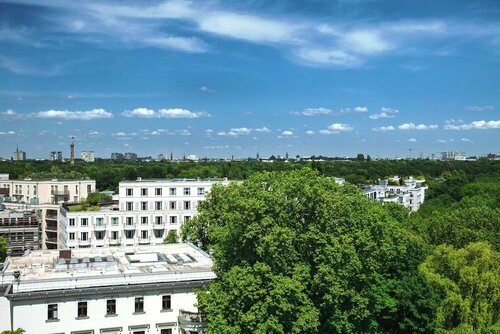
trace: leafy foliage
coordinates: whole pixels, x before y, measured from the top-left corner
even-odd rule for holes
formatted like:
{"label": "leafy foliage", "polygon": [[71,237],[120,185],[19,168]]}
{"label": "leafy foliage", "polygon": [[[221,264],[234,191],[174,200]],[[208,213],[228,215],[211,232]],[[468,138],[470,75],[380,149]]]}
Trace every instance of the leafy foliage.
{"label": "leafy foliage", "polygon": [[479,242],[470,244],[464,248],[456,250],[450,246],[443,245],[436,248],[433,254],[429,256],[421,266],[421,271],[439,294],[441,298],[437,311],[436,322],[436,333],[497,333],[500,326],[500,254],[491,249],[488,244]]}
{"label": "leafy foliage", "polygon": [[0,264],[1,262],[2,264],[6,257],[8,245],[7,239],[3,237],[0,237]]}
{"label": "leafy foliage", "polygon": [[[418,328],[418,332],[429,332],[433,311],[433,294],[418,295],[412,292],[416,285],[422,291],[429,290],[416,268],[426,254],[422,240],[402,228],[383,207],[371,202],[359,193],[358,189],[350,185],[340,186],[310,170],[304,170],[284,173],[265,173],[255,174],[241,184],[233,183],[226,187],[214,186],[206,201],[201,204],[200,215],[184,225],[183,233],[215,250],[215,269],[220,279],[198,294],[199,306],[208,313],[209,333],[373,333],[395,332]],[[398,294],[406,294],[406,299],[399,299]]]}
{"label": "leafy foliage", "polygon": [[2,331],[0,334],[22,334],[27,333],[22,328],[18,328],[18,329],[12,331],[10,330]]}
{"label": "leafy foliage", "polygon": [[165,237],[163,242],[166,244],[171,244],[176,243],[178,242],[178,238],[176,230],[169,230],[166,237]]}

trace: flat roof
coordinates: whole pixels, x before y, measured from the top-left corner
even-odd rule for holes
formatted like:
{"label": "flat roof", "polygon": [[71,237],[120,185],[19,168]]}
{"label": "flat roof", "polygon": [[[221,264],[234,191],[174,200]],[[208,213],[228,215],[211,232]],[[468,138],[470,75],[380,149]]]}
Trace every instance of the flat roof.
{"label": "flat roof", "polygon": [[[142,246],[112,247],[71,249],[71,258],[61,258],[58,250],[31,251],[27,256],[9,258],[3,271],[4,275],[0,279],[0,285],[15,283],[12,292],[17,293],[57,290],[89,288],[103,286],[119,286],[135,284],[178,282],[193,280],[207,280],[214,279],[215,275],[212,271],[212,260],[208,255],[192,244],[182,243],[177,244]],[[19,282],[14,277],[14,272],[19,272]]]}
{"label": "flat roof", "polygon": [[136,180],[125,180],[120,182],[120,184],[123,183],[177,183],[199,182],[221,182],[230,181],[226,178],[216,178],[194,179],[185,178],[163,179],[143,179],[139,178]]}

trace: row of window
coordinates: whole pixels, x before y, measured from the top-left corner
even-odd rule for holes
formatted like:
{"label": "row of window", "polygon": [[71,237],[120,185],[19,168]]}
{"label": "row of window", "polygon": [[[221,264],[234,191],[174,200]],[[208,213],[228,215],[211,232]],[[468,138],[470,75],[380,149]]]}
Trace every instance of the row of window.
{"label": "row of window", "polygon": [[[154,192],[155,196],[162,196],[163,194],[163,189],[161,188],[155,188]],[[197,189],[197,195],[200,196],[204,196],[205,194],[205,188],[199,187]],[[183,195],[187,196],[191,195],[191,188],[187,187],[186,187],[184,188],[183,189]],[[126,188],[125,192],[127,197],[128,196],[133,196],[134,188]],[[140,195],[143,196],[148,196],[148,188],[140,188]],[[169,188],[169,195],[172,196],[176,196],[177,194],[177,188]]]}
{"label": "row of window", "polygon": [[[165,229],[156,229],[152,231],[155,238],[162,238],[165,233]],[[104,240],[106,235],[104,231],[94,231],[95,240]],[[125,230],[123,233],[126,239],[133,239],[135,235],[135,230]],[[120,236],[119,235],[119,231],[110,231],[109,238],[111,240],[119,240]],[[80,236],[79,241],[89,241],[89,232],[80,232]],[[149,230],[142,230],[138,233],[140,233],[140,239],[149,239]],[[76,232],[69,232],[69,240],[76,241]]]}
{"label": "row of window", "polygon": [[[83,301],[77,303],[77,319],[84,319],[88,318],[88,302]],[[106,316],[117,316],[117,299],[107,299],[106,302]],[[47,309],[48,313],[47,320],[52,321],[59,320],[59,316],[58,311],[59,307],[58,304],[49,304]],[[134,303],[134,314],[140,313],[144,313],[144,297],[136,297]],[[171,295],[163,295],[161,299],[161,311],[171,311]]]}
{"label": "row of window", "polygon": [[[162,225],[164,223],[163,216],[154,216],[154,224],[158,225]],[[126,220],[125,223],[126,226],[130,226],[134,225],[134,217],[125,217]],[[89,226],[89,222],[88,218],[80,218],[80,226],[85,227]],[[145,225],[149,224],[149,217],[145,216],[140,217],[140,224]],[[178,220],[178,216],[169,216],[169,224],[177,224]],[[103,218],[96,218],[95,226],[101,226],[101,227],[105,226]],[[119,226],[119,218],[114,216],[111,220],[111,226]],[[69,222],[69,226],[75,227],[75,219],[70,217]],[[184,223],[190,220],[192,216],[184,216]]]}
{"label": "row of window", "polygon": [[[159,201],[155,201],[157,202],[154,202],[154,206],[155,210],[163,210],[163,202]],[[183,206],[181,207],[185,210],[191,210],[191,201],[183,201]],[[133,206],[134,202],[126,202],[125,205],[125,210],[128,211],[133,211]],[[147,201],[143,201],[141,202],[140,203],[140,210],[149,210]],[[169,209],[173,210],[177,210],[177,202],[175,201],[170,201],[169,204]]]}

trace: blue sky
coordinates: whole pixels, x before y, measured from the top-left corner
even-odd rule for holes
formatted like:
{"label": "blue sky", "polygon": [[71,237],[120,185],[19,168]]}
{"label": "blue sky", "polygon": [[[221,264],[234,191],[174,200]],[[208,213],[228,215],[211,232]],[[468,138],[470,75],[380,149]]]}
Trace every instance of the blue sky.
{"label": "blue sky", "polygon": [[68,157],[70,136],[76,136],[76,151],[93,149],[99,157],[109,157],[111,152],[135,152],[142,156],[195,154],[201,157],[242,157],[271,154],[349,156],[362,152],[377,157],[407,156],[411,147],[413,156],[451,150],[464,151],[467,155],[500,152],[500,1],[379,1],[375,0],[303,1],[109,1],[20,0],[0,2],[0,156],[10,157],[17,146],[26,151],[29,158],[46,158],[51,150],[61,150]]}

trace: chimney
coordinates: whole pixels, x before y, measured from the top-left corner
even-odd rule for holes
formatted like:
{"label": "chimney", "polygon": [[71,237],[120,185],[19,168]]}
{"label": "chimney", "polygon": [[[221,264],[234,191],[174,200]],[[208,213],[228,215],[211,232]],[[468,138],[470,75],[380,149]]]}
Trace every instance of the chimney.
{"label": "chimney", "polygon": [[72,167],[74,164],[74,137],[71,137],[70,150],[70,163]]}

